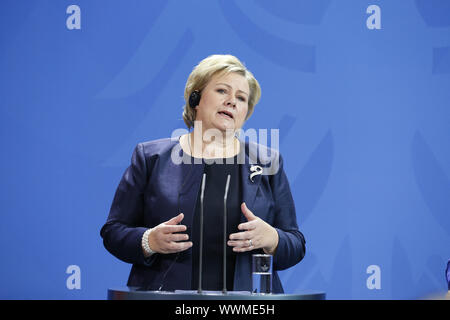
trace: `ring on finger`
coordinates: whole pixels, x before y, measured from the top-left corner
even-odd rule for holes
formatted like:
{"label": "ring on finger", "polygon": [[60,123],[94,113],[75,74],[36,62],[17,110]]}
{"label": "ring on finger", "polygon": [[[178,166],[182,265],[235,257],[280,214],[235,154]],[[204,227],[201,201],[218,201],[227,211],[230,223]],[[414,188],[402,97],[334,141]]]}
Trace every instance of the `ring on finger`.
{"label": "ring on finger", "polygon": [[252,241],[253,240],[249,239],[249,247],[252,247],[253,246]]}

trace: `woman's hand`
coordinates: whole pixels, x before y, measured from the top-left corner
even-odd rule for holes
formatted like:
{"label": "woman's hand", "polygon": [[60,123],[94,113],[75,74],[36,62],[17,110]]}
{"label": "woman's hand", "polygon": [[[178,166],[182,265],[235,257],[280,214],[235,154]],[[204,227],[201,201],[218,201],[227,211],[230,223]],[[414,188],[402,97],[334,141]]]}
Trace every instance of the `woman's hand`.
{"label": "woman's hand", "polygon": [[177,234],[177,232],[182,232],[187,230],[187,227],[184,225],[177,225],[184,219],[184,214],[180,213],[179,215],[153,228],[148,237],[149,245],[152,250],[156,252],[165,254],[172,253],[180,252],[188,249],[192,246],[192,242],[186,242],[190,237],[186,234]]}
{"label": "woman's hand", "polygon": [[260,218],[256,216],[247,208],[245,203],[241,203],[241,209],[248,222],[238,225],[238,229],[245,231],[231,234],[229,238],[228,245],[233,247],[233,252],[243,252],[250,251],[255,249],[262,248],[266,254],[274,254],[278,245],[279,240],[277,230]]}

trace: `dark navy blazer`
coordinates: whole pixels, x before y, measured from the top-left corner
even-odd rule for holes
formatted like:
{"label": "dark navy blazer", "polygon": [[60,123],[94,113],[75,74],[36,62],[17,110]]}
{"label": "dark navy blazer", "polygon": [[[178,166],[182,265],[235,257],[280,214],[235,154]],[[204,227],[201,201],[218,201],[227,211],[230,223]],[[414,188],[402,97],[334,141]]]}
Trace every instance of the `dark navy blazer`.
{"label": "dark navy blazer", "polygon": [[[170,219],[182,212],[185,216],[182,222],[190,231],[205,164],[191,164],[172,159],[192,159],[182,151],[178,138],[166,139],[139,143],[133,153],[130,166],[126,170],[116,191],[107,221],[100,231],[106,249],[120,260],[133,264],[127,285],[135,287],[144,287],[150,290],[161,290],[191,289],[192,257],[192,248],[177,254],[153,254],[149,259],[145,259],[141,245],[142,236],[146,230]],[[276,270],[282,270],[297,264],[305,256],[305,240],[297,225],[295,209],[288,181],[283,169],[283,161],[277,152],[258,144],[241,142],[240,160],[241,166],[242,200],[253,213],[274,227],[279,234],[279,243],[273,259],[273,292],[282,294],[283,288]],[[251,291],[252,287],[251,268],[251,254],[263,252],[259,249],[244,253],[237,253],[234,277],[234,290]],[[250,180],[251,168],[255,164],[260,165],[264,170],[263,174],[253,176]],[[241,223],[247,221],[242,213]]]}

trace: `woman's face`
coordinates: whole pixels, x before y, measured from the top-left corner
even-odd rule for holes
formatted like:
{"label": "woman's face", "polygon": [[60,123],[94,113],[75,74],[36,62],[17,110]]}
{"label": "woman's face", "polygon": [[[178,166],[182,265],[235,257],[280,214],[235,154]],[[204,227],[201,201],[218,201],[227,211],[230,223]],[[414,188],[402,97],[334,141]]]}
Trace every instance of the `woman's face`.
{"label": "woman's face", "polygon": [[239,129],[243,126],[248,110],[248,101],[250,92],[247,79],[242,75],[235,73],[229,73],[224,75],[217,75],[211,78],[206,87],[202,90],[200,102],[196,109],[196,121],[202,121],[202,126],[203,130],[215,128],[221,131],[231,130],[235,131]]}

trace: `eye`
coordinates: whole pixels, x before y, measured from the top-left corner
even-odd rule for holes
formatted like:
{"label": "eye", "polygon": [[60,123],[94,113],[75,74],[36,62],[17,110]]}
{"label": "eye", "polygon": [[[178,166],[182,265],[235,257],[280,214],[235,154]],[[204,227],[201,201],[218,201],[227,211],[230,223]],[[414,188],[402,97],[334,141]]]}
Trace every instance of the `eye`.
{"label": "eye", "polygon": [[216,90],[217,92],[222,94],[226,93],[226,90],[221,88],[220,88]]}
{"label": "eye", "polygon": [[238,99],[243,102],[246,102],[246,98],[242,96],[239,96]]}

